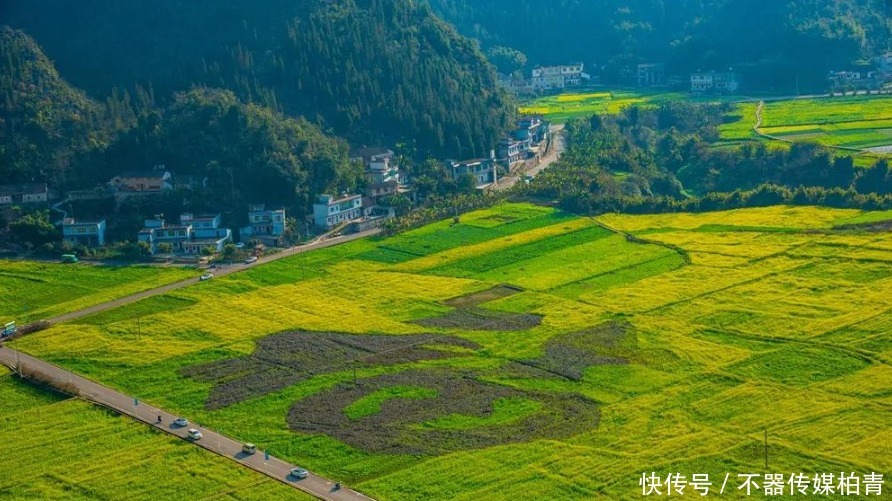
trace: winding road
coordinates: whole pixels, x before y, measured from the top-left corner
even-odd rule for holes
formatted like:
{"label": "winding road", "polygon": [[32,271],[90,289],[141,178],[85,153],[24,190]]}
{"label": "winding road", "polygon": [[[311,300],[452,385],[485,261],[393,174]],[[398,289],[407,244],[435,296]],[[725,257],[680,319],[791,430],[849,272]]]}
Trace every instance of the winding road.
{"label": "winding road", "polygon": [[534,177],[558,160],[565,147],[565,139],[563,134],[564,124],[551,125],[550,133],[553,135],[554,143],[548,154],[543,157],[540,163],[524,170],[520,169],[499,179],[497,183],[489,189],[500,191],[508,189],[512,187],[520,180],[523,175]]}

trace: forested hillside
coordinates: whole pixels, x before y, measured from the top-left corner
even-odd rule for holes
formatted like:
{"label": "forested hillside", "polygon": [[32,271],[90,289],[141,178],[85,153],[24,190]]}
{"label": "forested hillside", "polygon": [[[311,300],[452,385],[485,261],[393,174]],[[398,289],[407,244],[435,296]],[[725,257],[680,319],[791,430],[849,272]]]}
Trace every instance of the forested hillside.
{"label": "forested hillside", "polygon": [[161,104],[195,84],[232,90],[238,98],[304,117],[359,144],[416,140],[418,151],[455,156],[484,154],[493,146],[511,111],[495,84],[495,73],[473,42],[461,36],[434,15],[426,4],[407,0],[349,0],[341,3],[322,0],[205,0],[181,1],[101,0],[86,2],[75,0],[9,0],[4,3],[4,20],[34,37],[56,63],[61,75],[96,99],[103,99],[115,89],[133,94],[137,85]]}
{"label": "forested hillside", "polygon": [[877,54],[889,48],[888,2],[868,0],[604,0],[539,2],[531,0],[429,0],[435,9],[467,35],[478,38],[486,48],[505,45],[526,54],[531,65],[576,61],[603,66],[605,81],[627,83],[633,78],[634,65],[643,62],[665,62],[668,72],[682,75],[698,69],[720,69],[732,66],[743,74],[750,87],[780,90],[795,87],[797,77],[803,87],[820,83],[829,69],[845,67],[858,59]]}
{"label": "forested hillside", "polygon": [[103,107],[66,83],[31,38],[20,32],[7,28],[0,28],[0,96],[0,181],[12,182],[47,181],[57,184],[64,182],[68,166],[91,149],[105,141],[107,126]]}

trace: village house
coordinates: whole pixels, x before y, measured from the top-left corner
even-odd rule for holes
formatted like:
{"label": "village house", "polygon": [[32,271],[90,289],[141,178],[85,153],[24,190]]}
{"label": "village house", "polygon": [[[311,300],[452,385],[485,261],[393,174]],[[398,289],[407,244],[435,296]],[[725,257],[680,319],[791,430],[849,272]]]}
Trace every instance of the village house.
{"label": "village house", "polygon": [[79,244],[87,246],[105,246],[105,236],[106,224],[105,220],[77,220],[73,218],[65,218],[62,222],[62,228],[63,240],[73,244]]}
{"label": "village house", "polygon": [[571,65],[549,66],[533,68],[531,81],[533,90],[540,91],[540,90],[561,89],[570,86],[579,85],[585,80],[591,79],[584,71],[584,63],[576,63]]}
{"label": "village house", "polygon": [[524,149],[523,142],[514,139],[506,138],[502,138],[499,143],[497,150],[497,158],[500,163],[510,167],[510,165],[523,159]]}
{"label": "village house", "polygon": [[875,58],[874,59],[875,63],[878,71],[887,79],[892,78],[892,52],[889,52]]}
{"label": "village house", "polygon": [[411,190],[408,185],[406,176],[395,162],[395,155],[392,150],[385,148],[370,148],[366,147],[351,151],[350,160],[361,161],[365,167],[365,176],[368,184],[364,194],[375,199],[392,195],[409,193]]}
{"label": "village house", "polygon": [[240,229],[240,237],[241,241],[245,241],[249,239],[256,239],[269,246],[279,246],[283,241],[286,229],[286,215],[284,209],[266,209],[265,204],[254,204],[249,206],[248,215],[248,219],[249,225]]}
{"label": "village house", "polygon": [[170,225],[160,216],[155,217],[144,221],[144,228],[138,233],[138,241],[145,242],[149,245],[151,254],[158,252],[158,245],[163,243],[170,244],[173,252],[178,253],[183,252],[183,244],[192,238],[192,229],[191,225],[182,225],[178,224]]}
{"label": "village house", "polygon": [[315,226],[326,231],[342,223],[363,217],[363,204],[361,195],[345,195],[340,198],[336,198],[330,195],[324,194],[318,197],[317,201],[313,206],[313,219]]}
{"label": "village house", "polygon": [[497,82],[504,89],[516,95],[526,95],[534,92],[532,81],[519,77],[499,73]]}
{"label": "village house", "polygon": [[661,63],[646,63],[637,65],[637,82],[639,87],[651,87],[664,85],[666,83],[665,76],[665,66]]}
{"label": "village house", "polygon": [[0,185],[0,205],[4,205],[34,203],[40,203],[47,202],[48,198],[48,189],[46,183],[31,183],[27,184]]}
{"label": "village house", "polygon": [[149,194],[160,193],[164,191],[173,189],[172,176],[168,171],[161,169],[156,169],[148,171],[132,171],[124,172],[111,179],[110,183],[119,193],[136,194]]}
{"label": "village house", "polygon": [[457,179],[463,176],[470,175],[474,177],[475,181],[475,185],[477,189],[483,189],[496,182],[498,178],[497,167],[494,151],[490,158],[480,158],[460,161],[448,160],[444,161],[444,166],[452,179]]}
{"label": "village house", "polygon": [[204,215],[196,217],[189,213],[180,215],[179,224],[169,224],[159,216],[145,220],[144,227],[139,233],[138,237],[139,241],[148,243],[152,254],[158,253],[159,244],[166,243],[170,245],[173,252],[191,255],[200,254],[204,248],[210,247],[216,252],[222,252],[224,245],[232,239],[232,230],[220,226],[222,218],[220,214],[210,215]]}
{"label": "village house", "polygon": [[734,71],[730,70],[726,72],[707,71],[709,72],[696,72],[691,74],[691,91],[693,95],[716,94],[733,94],[739,89],[739,82]]}
{"label": "village house", "polygon": [[829,72],[827,77],[828,83],[833,91],[844,91],[871,90],[880,88],[884,84],[885,78],[880,70],[874,71],[847,70],[845,71],[833,71]]}

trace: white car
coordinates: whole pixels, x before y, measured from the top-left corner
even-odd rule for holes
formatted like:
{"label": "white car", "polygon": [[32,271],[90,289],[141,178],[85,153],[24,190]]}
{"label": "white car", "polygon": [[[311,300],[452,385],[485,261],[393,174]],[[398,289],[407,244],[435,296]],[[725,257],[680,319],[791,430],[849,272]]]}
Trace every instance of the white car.
{"label": "white car", "polygon": [[251,443],[245,443],[242,448],[242,452],[249,455],[255,454],[257,450],[256,445],[255,445]]}
{"label": "white car", "polygon": [[237,247],[235,248],[242,249],[245,247],[245,243],[244,242],[240,242],[234,245]]}
{"label": "white car", "polygon": [[189,421],[185,418],[181,417],[177,417],[173,422],[174,426],[184,427],[188,425],[189,425]]}
{"label": "white car", "polygon": [[255,256],[251,256],[245,260],[245,264],[251,264],[257,262],[258,258]]}
{"label": "white car", "polygon": [[215,277],[214,276],[212,273],[206,273],[202,275],[201,275],[199,280],[202,281],[206,281],[211,279]]}
{"label": "white car", "polygon": [[297,467],[292,469],[290,473],[294,477],[298,479],[304,479],[308,477],[308,472],[307,470],[302,468]]}
{"label": "white car", "polygon": [[199,430],[192,428],[188,430],[188,436],[190,439],[197,440],[201,439],[203,435],[202,434]]}

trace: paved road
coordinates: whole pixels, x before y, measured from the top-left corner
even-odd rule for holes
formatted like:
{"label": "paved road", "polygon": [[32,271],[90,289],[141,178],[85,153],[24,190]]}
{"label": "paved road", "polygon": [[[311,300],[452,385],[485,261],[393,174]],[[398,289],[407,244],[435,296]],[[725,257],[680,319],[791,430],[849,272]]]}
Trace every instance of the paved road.
{"label": "paved road", "polygon": [[[310,473],[308,478],[300,480],[290,476],[290,470],[296,466],[272,456],[267,460],[262,450],[253,455],[248,455],[241,452],[242,444],[221,434],[193,423],[183,427],[175,427],[172,423],[176,416],[155,407],[135,401],[133,397],[123,394],[36,358],[0,345],[0,363],[13,368],[18,365],[26,375],[31,371],[38,371],[52,378],[56,381],[73,387],[83,398],[109,408],[173,435],[192,442],[196,445],[218,454],[321,499],[336,501],[371,501],[369,497],[344,487],[339,490],[334,490],[334,483],[327,479]],[[193,441],[187,438],[188,428],[198,428],[204,436],[199,440]],[[163,420],[160,424],[156,421],[159,414]]]}
{"label": "paved road", "polygon": [[[301,253],[342,244],[350,241],[367,237],[380,233],[381,229],[374,229],[349,235],[317,241],[309,244],[290,248],[269,256],[261,257],[256,263],[249,265],[242,263],[235,264],[219,269],[212,270],[215,278],[238,272],[246,269]],[[112,309],[150,297],[163,294],[189,286],[199,282],[199,274],[195,273],[197,277],[169,284],[80,310],[60,315],[46,320],[52,323],[59,323],[68,321],[88,315]]]}
{"label": "paved road", "polygon": [[534,177],[540,172],[545,169],[558,160],[565,147],[565,141],[562,132],[564,124],[552,125],[551,130],[554,140],[551,150],[538,164],[526,169],[520,169],[499,179],[496,185],[491,187],[491,189],[498,190],[505,190],[510,188],[516,184],[524,174]]}

